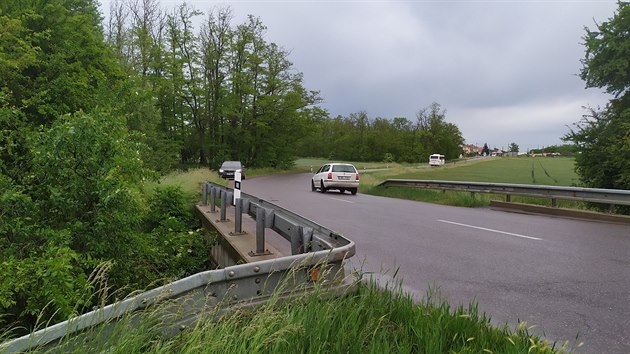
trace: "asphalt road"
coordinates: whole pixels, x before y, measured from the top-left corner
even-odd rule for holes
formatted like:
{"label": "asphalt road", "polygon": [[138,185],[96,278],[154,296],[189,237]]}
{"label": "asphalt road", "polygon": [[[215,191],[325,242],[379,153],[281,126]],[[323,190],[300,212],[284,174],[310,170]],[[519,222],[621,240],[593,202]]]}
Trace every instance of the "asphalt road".
{"label": "asphalt road", "polygon": [[536,326],[529,332],[544,336],[548,341],[568,342],[576,353],[630,353],[630,225],[511,213],[483,208],[460,208],[358,194],[354,196],[333,191],[323,194],[310,191],[310,173],[251,178],[243,181],[242,191],[280,205],[342,234],[356,243],[357,254],[353,257],[350,266],[375,275],[380,281],[392,284],[402,281],[404,289],[420,299],[430,289],[435,289],[454,306],[476,300],[480,310],[490,316],[494,324],[509,324],[513,330],[519,321],[526,321],[529,326]]}

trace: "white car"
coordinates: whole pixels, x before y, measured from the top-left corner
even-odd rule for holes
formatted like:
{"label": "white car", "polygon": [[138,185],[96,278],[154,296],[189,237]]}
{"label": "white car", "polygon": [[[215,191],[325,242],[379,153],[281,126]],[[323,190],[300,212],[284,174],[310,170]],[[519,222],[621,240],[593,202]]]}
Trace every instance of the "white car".
{"label": "white car", "polygon": [[358,172],[352,164],[344,163],[329,163],[324,165],[313,175],[311,183],[312,192],[318,189],[323,193],[331,189],[335,189],[343,193],[347,190],[351,192],[354,196],[358,191],[360,177]]}

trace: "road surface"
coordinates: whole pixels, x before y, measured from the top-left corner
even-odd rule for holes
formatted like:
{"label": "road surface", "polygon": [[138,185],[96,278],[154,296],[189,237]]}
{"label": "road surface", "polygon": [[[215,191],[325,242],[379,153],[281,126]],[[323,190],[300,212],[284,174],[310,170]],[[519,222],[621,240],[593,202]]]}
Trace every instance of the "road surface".
{"label": "road surface", "polygon": [[376,276],[380,281],[392,284],[402,281],[404,289],[420,299],[430,289],[435,289],[454,306],[476,300],[480,310],[489,315],[495,325],[508,323],[513,330],[520,320],[536,326],[531,332],[560,343],[568,341],[576,353],[630,353],[630,225],[511,213],[483,208],[461,208],[359,194],[354,196],[333,191],[324,194],[310,191],[310,174],[259,176],[242,182],[243,191],[279,205],[340,233],[356,242],[357,254],[352,258],[351,266]]}

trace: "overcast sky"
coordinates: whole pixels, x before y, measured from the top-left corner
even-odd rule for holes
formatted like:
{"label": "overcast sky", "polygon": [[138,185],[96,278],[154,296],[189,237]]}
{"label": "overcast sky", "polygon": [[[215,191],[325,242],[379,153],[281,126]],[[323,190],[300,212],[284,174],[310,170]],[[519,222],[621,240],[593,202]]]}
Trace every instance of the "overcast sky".
{"label": "overcast sky", "polygon": [[[583,106],[601,107],[610,97],[598,89],[587,89],[578,76],[584,52],[582,41],[585,26],[591,28],[613,16],[617,6],[615,1],[489,1],[331,1],[225,1],[187,0],[188,4],[206,13],[214,7],[231,6],[234,17],[234,25],[242,23],[248,14],[258,16],[267,27],[266,41],[275,43],[288,50],[295,69],[304,74],[304,84],[308,89],[320,91],[324,106],[333,117],[365,110],[370,118],[381,117],[386,118],[405,117],[413,121],[418,110],[436,101],[446,109],[446,119],[460,128],[467,143],[505,148],[513,141],[523,150],[563,143],[560,139],[584,112]],[[182,1],[160,0],[165,9],[171,9]],[[109,0],[101,0],[104,16],[109,13]]]}

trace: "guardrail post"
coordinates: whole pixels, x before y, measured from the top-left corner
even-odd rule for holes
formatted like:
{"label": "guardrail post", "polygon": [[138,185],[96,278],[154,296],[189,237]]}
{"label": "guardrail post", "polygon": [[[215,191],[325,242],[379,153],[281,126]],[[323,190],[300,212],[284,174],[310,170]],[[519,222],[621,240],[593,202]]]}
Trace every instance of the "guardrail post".
{"label": "guardrail post", "polygon": [[551,204],[552,208],[557,208],[558,206],[557,200],[556,198],[552,198],[551,200]]}
{"label": "guardrail post", "polygon": [[256,254],[260,254],[264,252],[265,234],[265,210],[261,207],[257,208],[256,227]]}
{"label": "guardrail post", "polygon": [[314,232],[313,228],[308,227],[304,227],[303,229],[302,227],[302,242],[303,252],[307,252],[311,251],[311,243],[313,238],[313,234]]}
{"label": "guardrail post", "polygon": [[220,221],[226,221],[227,198],[227,192],[225,191],[221,191],[221,196],[220,215]]}
{"label": "guardrail post", "polygon": [[242,223],[243,203],[243,199],[239,198],[238,197],[235,201],[235,228],[234,233],[230,232],[231,235],[242,235],[246,233],[242,231]]}
{"label": "guardrail post", "polygon": [[211,213],[215,213],[216,212],[215,208],[216,202],[216,189],[213,185],[210,190],[210,209]]}
{"label": "guardrail post", "polygon": [[505,197],[505,201],[507,202],[511,202],[511,196],[510,194],[506,194]]}
{"label": "guardrail post", "polygon": [[202,203],[203,205],[207,205],[208,189],[209,185],[206,183],[204,183],[202,189]]}
{"label": "guardrail post", "polygon": [[304,252],[303,238],[302,233],[303,235],[303,227],[298,225],[298,226],[292,229],[291,232],[290,238],[292,255],[295,255],[300,254]]}
{"label": "guardrail post", "polygon": [[[262,207],[258,205],[256,209],[256,251],[250,251],[248,255],[253,256],[269,255],[272,253],[267,249],[265,249],[265,230],[267,222],[267,211]],[[271,218],[274,216],[271,214]]]}

